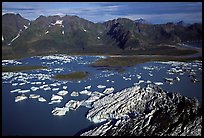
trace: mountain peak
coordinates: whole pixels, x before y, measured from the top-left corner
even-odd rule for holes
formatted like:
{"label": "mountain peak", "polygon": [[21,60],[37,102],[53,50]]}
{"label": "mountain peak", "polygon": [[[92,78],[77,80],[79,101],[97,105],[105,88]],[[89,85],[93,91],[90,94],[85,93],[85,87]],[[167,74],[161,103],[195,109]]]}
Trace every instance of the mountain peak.
{"label": "mountain peak", "polygon": [[137,20],[136,18],[135,23],[143,24],[147,24],[147,21],[145,19],[141,18],[138,19]]}
{"label": "mountain peak", "polygon": [[183,27],[190,25],[188,24],[183,21],[180,21],[176,23],[176,25],[183,26],[185,26]]}

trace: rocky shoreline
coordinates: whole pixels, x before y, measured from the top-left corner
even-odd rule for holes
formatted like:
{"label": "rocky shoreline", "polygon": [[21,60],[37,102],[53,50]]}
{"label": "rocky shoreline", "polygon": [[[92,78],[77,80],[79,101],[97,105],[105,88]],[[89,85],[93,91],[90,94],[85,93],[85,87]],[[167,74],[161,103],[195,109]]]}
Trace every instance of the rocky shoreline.
{"label": "rocky shoreline", "polygon": [[143,88],[136,86],[129,88],[123,90],[119,92],[110,94],[94,102],[92,107],[88,112],[86,118],[95,123],[101,123],[101,125],[95,127],[85,132],[81,132],[80,136],[124,136],[128,135],[133,136],[200,136],[202,128],[202,105],[195,99],[189,98],[182,96],[178,93],[169,93],[162,90],[159,86],[150,84],[147,87]]}

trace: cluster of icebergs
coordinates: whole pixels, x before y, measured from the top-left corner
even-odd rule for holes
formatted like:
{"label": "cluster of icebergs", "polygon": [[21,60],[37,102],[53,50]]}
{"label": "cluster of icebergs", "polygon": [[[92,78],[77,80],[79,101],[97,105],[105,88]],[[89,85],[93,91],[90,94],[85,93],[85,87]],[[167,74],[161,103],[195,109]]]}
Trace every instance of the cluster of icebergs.
{"label": "cluster of icebergs", "polygon": [[2,60],[2,66],[9,65],[21,65],[22,63],[22,62],[15,60]]}
{"label": "cluster of icebergs", "polygon": [[198,61],[190,62],[191,63],[187,62],[180,62],[170,61],[168,62],[159,62],[163,64],[168,64],[172,66],[171,68],[167,70],[167,73],[171,75],[171,74],[175,74],[180,75],[175,78],[164,78],[167,83],[172,84],[176,81],[180,81],[180,80],[179,76],[184,75],[186,72],[190,78],[190,80],[194,83],[199,82],[198,78],[197,80],[196,72],[194,68],[196,68],[201,71],[202,71],[202,61]]}
{"label": "cluster of icebergs", "polygon": [[[86,89],[79,92],[73,91],[71,94],[71,96],[78,96],[80,94],[84,94],[89,96],[90,97],[85,100],[80,101],[72,100],[68,101],[65,105],[64,107],[56,107],[52,110],[52,114],[54,115],[61,116],[66,114],[66,112],[68,112],[71,108],[71,110],[75,110],[79,108],[80,106],[84,106],[88,108],[91,108],[92,107],[92,103],[97,100],[101,98],[103,96],[111,93],[115,90],[114,89],[113,87],[109,88],[107,88],[102,92],[104,93],[102,93],[95,91],[93,92],[86,90],[92,87],[91,86],[87,86],[84,88]],[[51,100],[55,99],[60,100],[63,98],[55,95],[53,95],[53,98]]]}

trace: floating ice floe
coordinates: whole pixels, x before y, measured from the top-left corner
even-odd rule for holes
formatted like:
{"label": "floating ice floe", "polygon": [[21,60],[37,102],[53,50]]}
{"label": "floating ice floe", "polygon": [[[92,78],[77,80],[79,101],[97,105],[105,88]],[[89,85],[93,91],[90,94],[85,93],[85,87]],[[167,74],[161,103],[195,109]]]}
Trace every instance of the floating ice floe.
{"label": "floating ice floe", "polygon": [[154,84],[159,85],[163,85],[163,83],[161,82],[154,82]]}
{"label": "floating ice floe", "polygon": [[87,32],[86,28],[85,30],[84,28],[84,32]]}
{"label": "floating ice floe", "polygon": [[9,65],[9,64],[12,65],[18,65],[23,63],[15,60],[2,60],[2,66]]}
{"label": "floating ice floe", "polygon": [[46,99],[42,97],[40,97],[39,96],[38,101],[42,102],[46,102]]}
{"label": "floating ice floe", "polygon": [[145,82],[144,80],[139,80],[139,82],[138,83],[134,83],[134,85],[138,85]]}
{"label": "floating ice floe", "polygon": [[26,84],[24,83],[19,83],[20,86]]}
{"label": "floating ice floe", "polygon": [[90,89],[91,88],[90,84],[89,86],[86,86],[85,89]]}
{"label": "floating ice floe", "polygon": [[51,88],[50,87],[46,87],[42,89],[46,90],[44,91],[51,90]]}
{"label": "floating ice floe", "polygon": [[49,32],[50,31],[46,31],[45,34],[48,34]]}
{"label": "floating ice floe", "polygon": [[64,98],[61,96],[53,94],[51,99],[52,101],[55,100],[62,100]]}
{"label": "floating ice floe", "polygon": [[29,98],[36,99],[40,97],[40,95],[34,94],[30,94]]}
{"label": "floating ice floe", "polygon": [[79,107],[82,103],[83,102],[72,100],[69,101],[69,102],[65,104],[65,108],[66,107],[72,110],[76,110],[78,107],[79,109]]}
{"label": "floating ice floe", "polygon": [[98,85],[97,88],[105,88],[107,86],[102,85]]}
{"label": "floating ice floe", "polygon": [[138,75],[136,75],[139,80],[141,78],[141,76],[137,74]]}
{"label": "floating ice floe", "polygon": [[12,92],[10,93],[18,92],[22,89],[16,89],[9,92]]}
{"label": "floating ice floe", "polygon": [[57,107],[52,110],[52,114],[56,116],[61,116],[65,115],[68,110],[69,112],[69,108],[62,107],[62,108]]}
{"label": "floating ice floe", "polygon": [[87,90],[84,90],[78,93],[82,94],[91,95],[92,92]]}
{"label": "floating ice floe", "polygon": [[100,37],[97,37],[97,39],[100,39]]}
{"label": "floating ice floe", "polygon": [[17,102],[27,99],[27,95],[26,97],[25,94],[20,95],[15,97],[15,102]]}
{"label": "floating ice floe", "polygon": [[63,86],[63,89],[67,89],[67,86]]}
{"label": "floating ice floe", "polygon": [[79,93],[75,91],[74,90],[71,94],[71,96],[75,96],[75,97],[79,95]]}
{"label": "floating ice floe", "polygon": [[124,80],[131,80],[131,78],[129,78],[123,77]]}
{"label": "floating ice floe", "polygon": [[62,101],[59,99],[58,100],[54,100],[48,103],[48,104],[59,103]]}
{"label": "floating ice floe", "polygon": [[103,92],[103,93],[108,94],[112,93],[114,90],[114,88],[112,87],[108,88],[106,88]]}
{"label": "floating ice floe", "polygon": [[46,85],[44,85],[40,86],[40,89],[44,89],[44,87],[48,87],[47,83]]}
{"label": "floating ice floe", "polygon": [[12,86],[17,86],[19,84],[17,83],[13,83]]}
{"label": "floating ice floe", "polygon": [[58,88],[52,88],[52,91],[56,91],[60,89]]}
{"label": "floating ice floe", "polygon": [[32,86],[34,87],[31,87],[31,90],[34,91],[38,90],[40,88],[36,87]]}
{"label": "floating ice floe", "polygon": [[63,36],[64,35],[64,31],[62,31]]}
{"label": "floating ice floe", "polygon": [[150,74],[148,75],[152,77],[154,75],[152,73],[148,73]]}
{"label": "floating ice floe", "polygon": [[18,93],[25,93],[30,92],[30,90],[19,90]]}
{"label": "floating ice floe", "polygon": [[68,94],[68,91],[61,90],[63,91],[59,91],[57,94],[61,96],[66,96],[64,95]]}

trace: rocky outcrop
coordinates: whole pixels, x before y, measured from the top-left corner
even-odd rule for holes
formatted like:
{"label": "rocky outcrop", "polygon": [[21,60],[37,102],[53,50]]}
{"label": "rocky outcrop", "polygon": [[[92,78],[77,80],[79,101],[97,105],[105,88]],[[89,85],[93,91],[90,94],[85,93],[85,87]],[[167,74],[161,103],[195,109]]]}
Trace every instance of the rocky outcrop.
{"label": "rocky outcrop", "polygon": [[87,116],[88,119],[96,123],[101,123],[103,124],[81,134],[83,136],[95,135],[106,136],[123,136],[127,135],[134,136],[196,136],[201,135],[201,131],[202,127],[201,122],[202,122],[201,107],[198,100],[185,97],[177,93],[169,93],[162,90],[159,86],[150,84],[145,88],[141,88],[137,86],[123,90],[114,94],[113,93],[98,100],[93,103],[93,108],[88,111]]}

